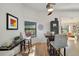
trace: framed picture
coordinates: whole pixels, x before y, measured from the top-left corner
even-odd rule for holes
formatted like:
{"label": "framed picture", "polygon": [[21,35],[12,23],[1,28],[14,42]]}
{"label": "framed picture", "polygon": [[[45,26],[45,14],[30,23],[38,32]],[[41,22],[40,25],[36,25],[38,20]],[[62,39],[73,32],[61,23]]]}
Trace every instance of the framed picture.
{"label": "framed picture", "polygon": [[18,18],[8,13],[7,14],[6,16],[7,20],[7,27],[6,25],[7,29],[8,30],[18,30]]}
{"label": "framed picture", "polygon": [[35,22],[28,21],[24,21],[25,29],[25,33],[31,33],[32,38],[36,37],[37,35],[37,28],[36,27],[37,23]]}

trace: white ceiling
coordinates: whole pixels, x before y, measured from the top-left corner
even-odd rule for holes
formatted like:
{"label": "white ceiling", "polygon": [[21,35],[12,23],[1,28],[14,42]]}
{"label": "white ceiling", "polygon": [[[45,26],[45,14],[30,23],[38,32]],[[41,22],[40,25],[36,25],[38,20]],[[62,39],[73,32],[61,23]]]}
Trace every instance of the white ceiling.
{"label": "white ceiling", "polygon": [[[79,11],[79,3],[56,3],[55,7],[54,5],[55,10],[62,11]],[[37,11],[46,12],[47,11],[46,7],[46,3],[24,3],[23,5],[29,8],[33,8],[32,9]]]}
{"label": "white ceiling", "polygon": [[[54,7],[56,11],[74,11],[72,12],[76,11],[79,11],[79,3],[56,3],[56,5]],[[47,10],[46,7],[46,3],[23,3],[24,6],[38,12],[45,12],[46,14]],[[62,20],[62,23],[68,23],[66,24],[71,23],[75,23],[79,22],[79,18],[77,19],[73,19],[73,22],[72,19],[68,18],[70,19],[66,19],[66,18]],[[67,20],[69,21],[64,21]]]}

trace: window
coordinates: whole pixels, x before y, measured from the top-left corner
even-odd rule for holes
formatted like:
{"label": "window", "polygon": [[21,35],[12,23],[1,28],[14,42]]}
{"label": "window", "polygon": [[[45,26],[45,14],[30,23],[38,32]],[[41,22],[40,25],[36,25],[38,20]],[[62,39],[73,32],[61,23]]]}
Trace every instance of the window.
{"label": "window", "polygon": [[25,27],[25,33],[30,32],[32,35],[32,37],[36,37],[36,22],[25,21],[24,23]]}

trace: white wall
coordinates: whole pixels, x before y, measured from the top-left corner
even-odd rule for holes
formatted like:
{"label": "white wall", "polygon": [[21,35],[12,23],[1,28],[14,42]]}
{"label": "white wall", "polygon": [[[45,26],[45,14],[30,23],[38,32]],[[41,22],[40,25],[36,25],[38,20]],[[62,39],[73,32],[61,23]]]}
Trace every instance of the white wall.
{"label": "white wall", "polygon": [[[24,32],[24,21],[30,21],[37,22],[37,26],[38,24],[42,24],[44,27],[44,29],[42,31],[38,30],[38,27],[37,30],[37,37],[35,41],[33,38],[33,42],[42,41],[46,41],[43,39],[47,39],[44,37],[44,33],[48,30],[46,24],[48,24],[48,21],[44,21],[48,19],[44,18],[46,17],[44,16],[45,17],[41,16],[43,14],[38,14],[40,13],[36,11],[24,6],[23,4],[0,4],[0,45],[4,44],[5,42],[9,42],[8,43],[12,41],[14,37],[20,35],[20,32]],[[6,30],[6,13],[9,13],[17,17],[18,17],[19,20],[18,21],[19,24],[17,25],[19,26],[18,29],[19,30]],[[43,17],[43,18],[42,19],[42,17]]]}
{"label": "white wall", "polygon": [[[42,12],[39,12],[35,10],[30,7],[27,8],[25,5],[23,11],[25,12],[23,14],[24,14],[24,19],[29,21],[37,22],[37,37],[36,38],[34,38],[32,40],[35,44],[36,42],[46,42],[46,39],[44,35],[44,33],[46,33],[48,31],[48,25],[49,25],[49,23],[48,20],[46,16],[44,16],[46,14]],[[38,27],[39,24],[42,24],[44,28],[43,28],[43,30],[39,30]],[[29,10],[31,10],[29,11]],[[26,8],[25,8],[26,7]],[[28,11],[29,11],[29,12]],[[31,12],[30,11],[31,11]],[[27,14],[28,13],[28,14]]]}
{"label": "white wall", "polygon": [[[6,13],[8,12],[9,13],[19,18],[19,23],[23,18],[22,18],[23,16],[22,16],[22,8],[23,8],[22,5],[19,4],[0,4],[0,45],[6,42],[8,42],[9,43],[9,41],[11,41],[13,38],[14,37],[20,34],[19,33],[22,28],[20,28],[20,26],[23,26],[21,25],[20,25],[18,30],[6,30]],[[20,24],[20,23],[19,24]]]}

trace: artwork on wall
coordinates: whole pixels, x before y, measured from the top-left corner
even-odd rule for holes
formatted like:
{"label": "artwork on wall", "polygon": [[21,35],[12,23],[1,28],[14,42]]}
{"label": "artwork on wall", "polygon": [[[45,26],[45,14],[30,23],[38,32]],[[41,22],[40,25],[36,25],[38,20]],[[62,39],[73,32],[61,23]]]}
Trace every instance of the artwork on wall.
{"label": "artwork on wall", "polygon": [[8,30],[17,30],[18,28],[18,18],[8,13],[7,14],[6,16],[7,20],[7,27],[6,25],[7,29]]}
{"label": "artwork on wall", "polygon": [[32,37],[36,37],[37,35],[36,31],[37,33],[36,28],[36,22],[26,21],[24,23],[25,29],[25,33],[30,33],[27,35],[31,34]]}
{"label": "artwork on wall", "polygon": [[58,18],[54,18],[56,19],[50,22],[50,31],[53,32],[55,33],[53,34],[59,34],[59,23]]}

